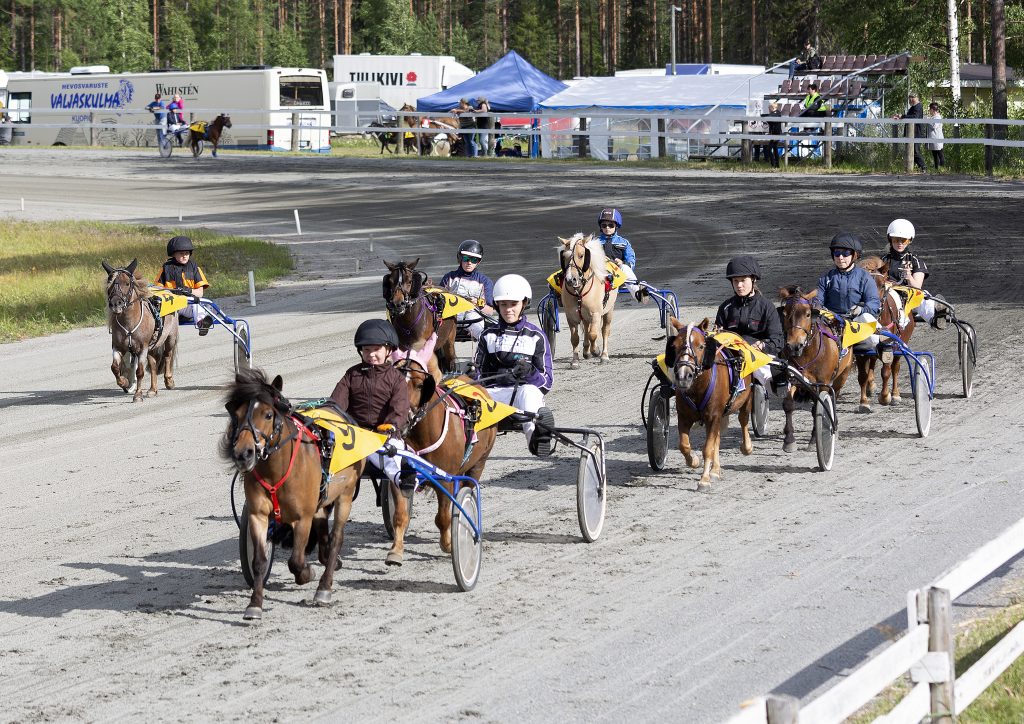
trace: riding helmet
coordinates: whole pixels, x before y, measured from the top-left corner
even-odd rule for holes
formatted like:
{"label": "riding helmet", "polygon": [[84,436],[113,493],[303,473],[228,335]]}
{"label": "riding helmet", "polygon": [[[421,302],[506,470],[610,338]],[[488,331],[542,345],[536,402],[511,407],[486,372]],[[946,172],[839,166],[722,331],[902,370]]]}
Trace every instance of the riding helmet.
{"label": "riding helmet", "polygon": [[189,236],[180,235],[171,238],[167,244],[167,255],[172,256],[177,252],[188,251],[190,252],[194,250],[193,243]]}
{"label": "riding helmet", "polygon": [[396,331],[390,322],[380,319],[370,319],[360,324],[356,331],[354,343],[357,349],[369,345],[382,345],[397,349],[399,345]]}
{"label": "riding helmet", "polygon": [[604,221],[611,221],[615,223],[617,228],[621,227],[623,222],[620,212],[614,208],[604,208],[599,214],[597,222],[599,224]]}
{"label": "riding helmet", "polygon": [[495,302],[502,301],[517,301],[524,300],[527,305],[532,297],[532,290],[528,281],[523,277],[517,274],[508,274],[499,278],[494,285],[493,290],[493,299]]}
{"label": "riding helmet", "polygon": [[746,255],[735,257],[728,262],[726,272],[726,277],[730,278],[742,276],[749,276],[756,280],[761,278],[761,273],[759,265],[757,261],[753,256]]}
{"label": "riding helmet", "polygon": [[483,256],[483,246],[479,241],[472,239],[465,240],[459,245],[457,255],[457,261],[461,261],[461,256],[463,255],[476,257],[481,260]]}
{"label": "riding helmet", "polygon": [[829,246],[830,249],[849,249],[859,254],[863,248],[862,241],[855,233],[842,231],[835,235],[832,239]]}
{"label": "riding helmet", "polygon": [[909,220],[900,218],[891,222],[887,229],[887,235],[890,239],[894,237],[899,238],[906,239],[910,241],[914,239],[916,231],[914,226]]}

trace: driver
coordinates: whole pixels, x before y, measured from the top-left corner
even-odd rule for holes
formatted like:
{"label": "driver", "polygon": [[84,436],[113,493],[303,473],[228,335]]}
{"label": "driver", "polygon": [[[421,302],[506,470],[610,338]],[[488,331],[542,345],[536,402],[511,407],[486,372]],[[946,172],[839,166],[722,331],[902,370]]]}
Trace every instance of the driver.
{"label": "driver", "polygon": [[626,277],[623,287],[632,293],[638,302],[644,303],[647,297],[647,290],[638,285],[636,275],[634,270],[636,262],[635,253],[629,241],[618,233],[622,225],[622,216],[616,208],[604,208],[599,214],[598,218],[599,234],[606,257],[620,268]]}
{"label": "driver", "polygon": [[[784,343],[783,329],[779,315],[773,304],[760,293],[757,282],[761,276],[761,270],[755,257],[746,255],[735,257],[728,262],[725,274],[732,284],[734,295],[720,305],[716,317],[715,326],[736,333],[755,348],[773,356],[778,354]],[[767,389],[771,378],[770,366],[766,365],[754,371],[754,381]]]}
{"label": "driver", "polygon": [[[863,248],[862,240],[853,232],[838,232],[829,243],[834,267],[819,278],[815,302],[837,315],[858,322],[876,322],[880,309],[880,301],[876,284],[868,272],[856,265]],[[879,335],[873,335],[855,348],[862,349],[879,345]]]}
{"label": "driver", "polygon": [[[538,421],[548,428],[555,426],[553,412],[544,405],[544,399],[553,382],[552,355],[543,331],[526,319],[525,313],[532,296],[532,290],[527,280],[520,275],[511,274],[500,277],[494,286],[493,296],[499,315],[498,324],[489,326],[481,333],[474,361],[477,374],[495,400],[509,404],[525,412],[535,413]],[[550,431],[529,421],[522,424],[530,452],[537,456],[550,455],[553,449]]]}
{"label": "driver", "polygon": [[[202,269],[196,262],[193,256],[194,246],[189,236],[179,235],[168,240],[166,251],[168,256],[154,282],[168,289],[187,289],[193,297],[202,298],[209,283]],[[206,336],[213,322],[206,309],[199,303],[188,305],[179,312],[179,317],[194,321],[200,336]]]}
{"label": "driver", "polygon": [[[483,314],[494,315],[493,283],[486,275],[478,270],[483,258],[483,246],[478,240],[468,239],[460,244],[457,253],[458,268],[445,274],[441,279],[440,286],[457,295],[473,302]],[[485,319],[478,311],[467,311],[457,315],[457,322],[466,323],[473,339],[478,341],[485,324]]]}
{"label": "driver", "polygon": [[[900,218],[891,222],[887,229],[887,237],[889,244],[888,252],[881,258],[888,263],[888,276],[894,282],[922,290],[925,279],[930,275],[925,263],[908,249],[917,234],[914,225],[908,220]],[[934,329],[943,329],[946,325],[948,310],[944,305],[936,312],[934,300],[925,298],[915,311],[922,321],[929,322]],[[938,300],[943,301],[942,295],[935,295]]]}

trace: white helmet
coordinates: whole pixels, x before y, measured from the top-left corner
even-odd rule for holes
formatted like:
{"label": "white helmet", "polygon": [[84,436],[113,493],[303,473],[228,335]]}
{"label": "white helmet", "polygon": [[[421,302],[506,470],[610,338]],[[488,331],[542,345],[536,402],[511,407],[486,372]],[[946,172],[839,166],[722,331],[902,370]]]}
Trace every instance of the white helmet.
{"label": "white helmet", "polygon": [[523,300],[528,304],[532,296],[532,290],[528,281],[523,277],[517,274],[510,274],[502,276],[498,279],[493,288],[493,299],[495,302],[502,301],[518,301]]}
{"label": "white helmet", "polygon": [[908,220],[900,218],[891,222],[887,230],[887,236],[913,240],[915,236],[915,229],[912,223]]}

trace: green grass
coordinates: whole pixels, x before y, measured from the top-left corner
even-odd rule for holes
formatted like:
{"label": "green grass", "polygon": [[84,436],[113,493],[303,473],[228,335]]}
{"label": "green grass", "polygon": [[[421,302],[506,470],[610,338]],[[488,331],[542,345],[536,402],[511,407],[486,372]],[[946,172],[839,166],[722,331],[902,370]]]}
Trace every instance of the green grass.
{"label": "green grass", "polygon": [[[140,271],[147,279],[155,279],[165,258],[166,239],[180,232],[148,226],[85,222],[58,222],[40,223],[0,220],[0,342],[8,342],[78,328],[105,324],[105,273],[100,262],[106,261],[113,266],[124,266],[137,257]],[[210,296],[215,298],[239,295],[248,291],[248,270],[254,270],[257,287],[264,287],[271,281],[290,272],[293,266],[288,250],[257,239],[223,236],[200,230],[191,229],[181,231],[192,238],[196,247],[196,259],[211,282]]]}

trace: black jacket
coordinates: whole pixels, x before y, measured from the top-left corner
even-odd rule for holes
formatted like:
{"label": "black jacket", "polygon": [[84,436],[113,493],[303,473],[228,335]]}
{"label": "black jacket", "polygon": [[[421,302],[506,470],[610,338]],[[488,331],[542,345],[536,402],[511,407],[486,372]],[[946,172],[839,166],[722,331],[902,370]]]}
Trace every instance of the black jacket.
{"label": "black jacket", "polygon": [[[922,104],[920,102],[909,107],[907,112],[900,117],[903,119],[924,119]],[[927,124],[919,123],[915,125],[915,137],[920,138],[928,137],[928,129]]]}
{"label": "black jacket", "polygon": [[759,292],[746,297],[733,296],[719,307],[716,317],[716,326],[740,335],[748,342],[763,341],[765,353],[777,356],[784,343],[784,338],[781,320],[775,307]]}

